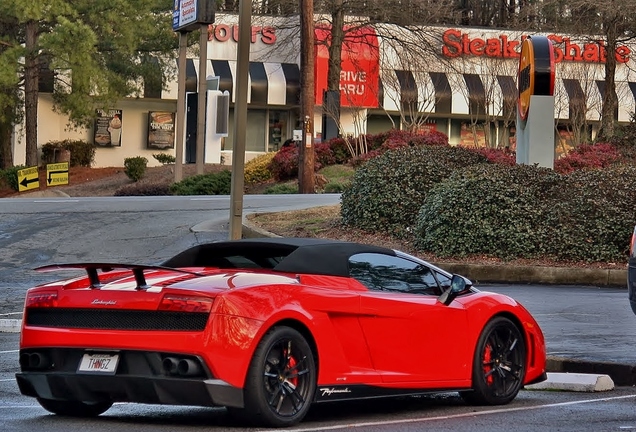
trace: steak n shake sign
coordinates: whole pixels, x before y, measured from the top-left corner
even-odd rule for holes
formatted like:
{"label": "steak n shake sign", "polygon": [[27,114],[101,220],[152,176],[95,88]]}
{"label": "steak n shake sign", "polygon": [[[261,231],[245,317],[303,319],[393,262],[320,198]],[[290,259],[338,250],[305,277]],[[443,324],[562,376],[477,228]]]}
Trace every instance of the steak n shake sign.
{"label": "steak n shake sign", "polygon": [[[495,58],[520,58],[521,44],[526,37],[522,36],[520,40],[512,39],[506,34],[501,34],[496,37],[486,38],[474,37],[457,29],[447,29],[442,36],[442,54],[446,57],[452,58],[464,56],[483,56]],[[604,63],[607,57],[607,50],[602,39],[594,43],[575,43],[568,37],[551,34],[546,37],[552,42],[554,53],[554,62],[559,63],[565,61],[571,62]],[[615,51],[615,58],[618,63],[626,63],[630,60],[631,49],[623,45],[617,47]]]}

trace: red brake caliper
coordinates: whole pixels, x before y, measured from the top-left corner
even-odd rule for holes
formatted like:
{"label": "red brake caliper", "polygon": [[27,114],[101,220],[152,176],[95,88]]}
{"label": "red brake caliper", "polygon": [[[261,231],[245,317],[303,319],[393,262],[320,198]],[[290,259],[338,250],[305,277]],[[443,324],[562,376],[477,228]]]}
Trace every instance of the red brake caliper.
{"label": "red brake caliper", "polygon": [[492,385],[494,381],[494,378],[492,374],[488,375],[493,369],[490,364],[492,360],[492,348],[490,344],[487,344],[484,349],[483,358],[483,366],[484,376],[486,376],[486,382],[488,385]]}
{"label": "red brake caliper", "polygon": [[[290,356],[288,360],[287,365],[288,370],[292,370],[297,364],[297,363],[294,357]],[[289,380],[288,381],[296,387],[298,384],[298,377],[296,376],[292,378],[287,379]]]}

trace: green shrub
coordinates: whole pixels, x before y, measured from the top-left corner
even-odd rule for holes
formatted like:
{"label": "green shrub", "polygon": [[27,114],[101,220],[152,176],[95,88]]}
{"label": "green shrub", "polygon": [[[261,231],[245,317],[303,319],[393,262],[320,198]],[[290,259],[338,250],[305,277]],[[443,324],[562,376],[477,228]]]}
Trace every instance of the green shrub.
{"label": "green shrub", "polygon": [[139,156],[134,157],[126,158],[125,157],[124,162],[125,174],[132,180],[136,182],[143,178],[145,174],[147,166],[148,161],[145,157]]}
{"label": "green shrub", "polygon": [[270,180],[273,176],[269,166],[276,153],[277,152],[269,152],[252,159],[245,164],[244,172],[246,185],[252,185]]}
{"label": "green shrub", "polygon": [[599,170],[580,170],[568,175],[561,175],[551,170],[532,166],[518,165],[509,167],[493,164],[472,167],[454,174],[431,190],[423,204],[417,220],[415,235],[417,248],[442,256],[488,255],[505,259],[522,258],[534,258],[583,261],[626,262],[629,234],[633,230],[636,199],[632,186],[636,181],[636,168],[624,166],[611,167]]}
{"label": "green shrub", "polygon": [[417,247],[422,250],[429,251],[439,256],[464,256],[474,254],[484,254],[507,259],[519,257],[530,258],[553,255],[550,243],[560,241],[557,227],[563,212],[562,199],[566,198],[563,192],[564,181],[562,176],[549,169],[525,165],[480,164],[456,172],[449,178],[432,189],[422,204],[414,231]]}
{"label": "green shrub", "polygon": [[174,195],[223,195],[230,194],[231,190],[231,171],[227,170],[223,170],[215,173],[202,174],[193,176],[171,185],[170,190]]}
{"label": "green shrub", "polygon": [[19,191],[18,176],[18,171],[27,168],[23,165],[18,165],[4,170],[0,170],[0,175],[5,182],[15,191]]}
{"label": "green shrub", "polygon": [[279,183],[281,184],[276,184],[269,187],[264,191],[264,194],[298,194],[298,185],[289,183]]}
{"label": "green shrub", "polygon": [[157,153],[159,154],[154,154],[152,155],[154,159],[155,159],[160,163],[164,165],[168,164],[172,164],[176,162],[176,160],[175,156],[165,153]]}
{"label": "green shrub", "polygon": [[41,147],[43,163],[53,163],[55,160],[55,153],[63,149],[70,151],[70,166],[82,166],[91,167],[94,162],[95,154],[95,147],[93,144],[80,140],[69,140],[55,141],[50,141]]}
{"label": "green shrub", "polygon": [[343,224],[374,232],[385,232],[400,236],[405,234],[414,224],[420,208],[430,188],[449,176],[455,169],[486,162],[486,157],[462,148],[434,145],[436,146],[406,147],[389,151],[371,160],[355,171],[350,187],[343,192],[341,210]]}
{"label": "green shrub", "polygon": [[114,196],[159,196],[172,195],[170,188],[170,185],[164,184],[145,184],[135,183],[133,184],[126,185],[120,188],[115,191]]}
{"label": "green shrub", "polygon": [[635,223],[634,212],[636,208],[636,195],[632,187],[636,182],[636,167],[632,166],[616,166],[595,170],[586,170],[576,171],[567,176],[567,217],[562,224],[562,230],[567,241],[552,246],[559,247],[558,256],[564,259],[615,262],[625,262],[628,255],[629,235],[632,231]]}

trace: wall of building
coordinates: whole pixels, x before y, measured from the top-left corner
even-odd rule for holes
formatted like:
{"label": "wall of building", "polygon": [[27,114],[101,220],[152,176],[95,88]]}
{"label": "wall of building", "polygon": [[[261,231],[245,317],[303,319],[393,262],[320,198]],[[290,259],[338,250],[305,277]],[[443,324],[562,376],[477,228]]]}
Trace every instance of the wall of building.
{"label": "wall of building", "polygon": [[[161,164],[151,155],[164,152],[174,155],[174,148],[164,150],[148,148],[148,112],[153,111],[176,111],[176,100],[122,99],[112,107],[122,111],[121,146],[103,147],[97,145],[94,167],[123,167],[124,159],[131,157],[142,156],[148,158],[148,166],[157,166]],[[38,110],[38,145],[42,145],[52,141],[73,140],[83,140],[89,142],[93,142],[94,127],[86,129],[82,128],[75,128],[68,124],[68,117],[53,110],[53,102],[50,94],[40,94]],[[26,153],[24,130],[22,126],[16,130],[14,146],[14,164],[19,165],[25,163]]]}
{"label": "wall of building", "polygon": [[[384,26],[377,32],[380,86],[366,86],[376,92],[377,107],[343,107],[341,113],[342,134],[355,135],[369,131],[375,133],[389,126],[388,115],[399,123],[400,113],[404,117],[408,106],[423,114],[421,124],[423,130],[432,127],[448,134],[451,143],[481,145],[488,139],[503,143],[514,142],[514,129],[518,51],[522,38],[530,35],[498,29],[425,27],[421,32],[406,33],[398,27]],[[259,121],[248,128],[252,138],[246,156],[246,161],[281,145],[274,139],[272,118],[280,115],[283,127],[278,139],[290,138],[294,130],[301,128],[297,94],[289,91],[291,83],[299,90],[297,78],[300,46],[296,19],[254,17],[251,24],[250,43],[250,62],[260,63],[260,76],[250,70],[248,118]],[[603,44],[590,42],[590,38],[573,38],[561,35],[547,35],[555,44],[557,57],[555,95],[555,128],[559,128],[558,140],[569,137],[567,127],[572,123],[573,107],[584,109],[582,128],[594,134],[599,125],[603,86]],[[176,112],[177,85],[176,80],[167,83],[160,99],[123,99],[111,108],[122,110],[122,146],[97,147],[95,166],[122,166],[126,157],[146,156],[151,166],[159,164],[151,155],[160,151],[147,146],[149,111]],[[208,71],[199,71],[198,59],[189,59],[188,83],[209,75],[221,76],[222,85],[229,86],[231,95],[229,134],[221,148],[225,164],[232,161],[233,114],[236,92],[236,63],[238,31],[238,16],[219,14],[209,30]],[[619,100],[618,122],[628,122],[636,109],[636,47],[624,45],[617,52],[616,94]],[[40,145],[53,140],[76,139],[94,140],[94,129],[70,129],[64,116],[54,112],[50,95],[40,94],[38,141]],[[25,163],[24,136],[21,128],[17,128],[14,146],[15,164]],[[395,44],[393,38],[383,38],[382,34],[398,35],[401,31],[400,37],[411,40],[411,47],[432,47],[434,50],[408,51]],[[321,106],[317,105],[314,114],[314,128],[316,140],[321,138],[322,114]],[[341,88],[351,88],[342,80],[361,80],[362,74],[352,73],[341,79]],[[175,155],[173,147],[161,151]],[[289,65],[296,69],[290,76]],[[258,85],[267,84],[265,92]],[[341,93],[341,101],[348,97]]]}

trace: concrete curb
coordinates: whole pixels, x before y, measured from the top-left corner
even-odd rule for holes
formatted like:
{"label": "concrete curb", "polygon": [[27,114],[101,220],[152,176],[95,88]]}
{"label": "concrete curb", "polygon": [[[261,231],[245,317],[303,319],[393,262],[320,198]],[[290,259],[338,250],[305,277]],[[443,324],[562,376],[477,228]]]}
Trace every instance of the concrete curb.
{"label": "concrete curb", "polygon": [[478,283],[526,283],[568,285],[585,285],[627,287],[627,269],[593,269],[558,267],[492,265],[439,262],[434,264],[450,272],[461,274]]}
{"label": "concrete curb", "polygon": [[21,193],[15,197],[22,198],[45,198],[49,197],[54,198],[70,198],[70,196],[64,192],[60,190],[51,189],[47,187],[46,189],[25,193]]}
{"label": "concrete curb", "polygon": [[547,357],[547,370],[550,372],[563,372],[589,374],[595,374],[608,375],[617,386],[636,386],[636,365],[632,364],[625,364],[571,359],[560,357]]}
{"label": "concrete curb", "polygon": [[556,390],[578,392],[594,392],[609,391],[614,389],[614,383],[608,375],[587,374],[573,373],[563,373],[553,372],[547,374],[547,380],[540,383],[524,386],[529,390]]}

